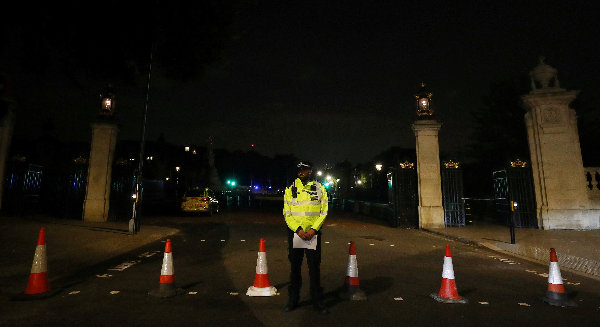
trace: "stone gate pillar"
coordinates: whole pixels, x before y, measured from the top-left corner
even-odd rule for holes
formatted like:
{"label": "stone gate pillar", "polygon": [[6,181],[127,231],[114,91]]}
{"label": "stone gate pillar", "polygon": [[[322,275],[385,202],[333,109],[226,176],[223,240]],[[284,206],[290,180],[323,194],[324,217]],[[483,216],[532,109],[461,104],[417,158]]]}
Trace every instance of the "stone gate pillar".
{"label": "stone gate pillar", "polygon": [[112,168],[114,153],[118,131],[117,125],[112,123],[94,123],[92,126],[92,138],[89,162],[87,187],[84,205],[84,220],[95,222],[106,222],[108,218]]}
{"label": "stone gate pillar", "polygon": [[438,134],[442,124],[434,120],[418,120],[412,126],[416,139],[417,170],[418,182],[418,192],[419,204],[418,208],[420,228],[441,228],[445,227],[444,216],[444,212],[442,204],[441,183]]}
{"label": "stone gate pillar", "polygon": [[13,97],[9,95],[8,82],[3,76],[0,76],[0,210],[2,207],[2,202],[4,185],[3,185],[7,159],[9,153],[9,149],[13,132],[15,117],[16,102]]}
{"label": "stone gate pillar", "polygon": [[576,112],[568,106],[576,97],[579,91],[570,91],[560,88],[557,76],[557,70],[544,63],[543,56],[538,66],[530,72],[532,90],[528,94],[521,96],[522,104],[527,111],[525,118],[527,128],[537,206],[538,226],[543,229],[586,229],[599,228],[598,210],[591,210],[586,190],[586,184],[578,133]]}

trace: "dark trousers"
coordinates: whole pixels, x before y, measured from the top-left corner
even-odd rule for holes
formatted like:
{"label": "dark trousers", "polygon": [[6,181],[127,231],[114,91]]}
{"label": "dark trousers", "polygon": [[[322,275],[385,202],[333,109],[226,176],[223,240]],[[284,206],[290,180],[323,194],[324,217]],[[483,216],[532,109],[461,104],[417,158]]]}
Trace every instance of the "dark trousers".
{"label": "dark trousers", "polygon": [[301,269],[304,255],[306,253],[310,282],[310,293],[313,304],[317,305],[321,303],[322,293],[320,282],[321,244],[322,240],[321,241],[322,236],[320,231],[315,235],[318,235],[316,250],[312,250],[299,248],[293,248],[293,238],[295,233],[288,228],[288,258],[291,264],[290,283],[288,290],[288,299],[292,302],[298,302],[300,290],[302,283]]}

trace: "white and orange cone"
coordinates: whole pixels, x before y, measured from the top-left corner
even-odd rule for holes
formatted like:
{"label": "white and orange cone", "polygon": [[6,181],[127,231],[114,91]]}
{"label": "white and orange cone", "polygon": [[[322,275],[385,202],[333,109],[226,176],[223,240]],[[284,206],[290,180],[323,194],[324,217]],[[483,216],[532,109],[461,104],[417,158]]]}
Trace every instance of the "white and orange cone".
{"label": "white and orange cone", "polygon": [[449,245],[446,245],[442,276],[442,282],[440,290],[438,294],[434,293],[430,296],[436,300],[436,301],[446,303],[459,303],[464,304],[469,302],[458,295],[457,287],[456,286],[454,273],[451,254]]}
{"label": "white and orange cone", "polygon": [[360,289],[360,286],[358,274],[358,270],[356,252],[355,242],[351,240],[349,250],[349,257],[346,276],[341,296],[344,298],[354,300],[366,300],[367,298],[366,294]]}
{"label": "white and orange cone", "polygon": [[560,270],[559,268],[557,256],[554,248],[550,248],[550,260],[548,282],[548,288],[545,296],[542,300],[550,305],[566,307],[574,307],[578,305],[568,298],[565,291]]}
{"label": "white and orange cone", "polygon": [[165,298],[166,297],[170,297],[178,294],[179,290],[175,288],[174,283],[174,277],[173,260],[171,243],[170,239],[167,238],[165,247],[164,254],[159,283],[159,288],[149,292],[149,295]]}
{"label": "white and orange cone", "polygon": [[264,238],[260,238],[259,249],[257,260],[255,277],[254,284],[248,288],[246,295],[251,296],[272,296],[277,294],[277,289],[270,285],[268,274],[268,269],[265,244]]}
{"label": "white and orange cone", "polygon": [[31,295],[46,293],[50,290],[48,281],[47,260],[46,252],[45,231],[45,227],[41,227],[35,252],[30,275],[28,284],[24,293],[24,294]]}

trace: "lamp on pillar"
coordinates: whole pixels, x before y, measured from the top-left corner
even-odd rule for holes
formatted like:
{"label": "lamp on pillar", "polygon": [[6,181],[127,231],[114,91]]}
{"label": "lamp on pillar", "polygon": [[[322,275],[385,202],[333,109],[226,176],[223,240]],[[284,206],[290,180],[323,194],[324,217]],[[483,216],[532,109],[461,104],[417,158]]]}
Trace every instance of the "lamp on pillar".
{"label": "lamp on pillar", "polygon": [[115,104],[115,99],[116,95],[113,88],[112,84],[108,84],[100,93],[101,102],[101,106],[99,114],[100,117],[106,117],[106,118],[114,116]]}
{"label": "lamp on pillar", "polygon": [[417,102],[417,115],[418,119],[432,119],[433,114],[434,112],[431,105],[431,99],[433,94],[426,87],[424,82],[422,82],[420,87],[418,91],[415,95],[415,98]]}

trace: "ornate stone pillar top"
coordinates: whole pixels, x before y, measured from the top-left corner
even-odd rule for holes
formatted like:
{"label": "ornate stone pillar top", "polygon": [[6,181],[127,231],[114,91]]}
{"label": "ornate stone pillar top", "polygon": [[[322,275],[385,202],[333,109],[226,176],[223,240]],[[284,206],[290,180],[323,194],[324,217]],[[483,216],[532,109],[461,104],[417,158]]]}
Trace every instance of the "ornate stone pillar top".
{"label": "ornate stone pillar top", "polygon": [[551,92],[561,91],[558,78],[558,70],[545,63],[545,57],[540,55],[539,63],[529,74],[531,82],[532,93],[547,92]]}

